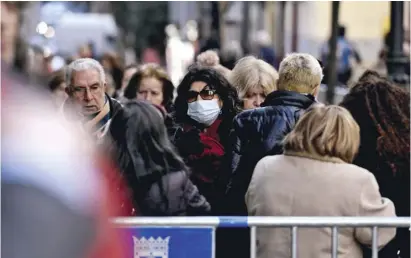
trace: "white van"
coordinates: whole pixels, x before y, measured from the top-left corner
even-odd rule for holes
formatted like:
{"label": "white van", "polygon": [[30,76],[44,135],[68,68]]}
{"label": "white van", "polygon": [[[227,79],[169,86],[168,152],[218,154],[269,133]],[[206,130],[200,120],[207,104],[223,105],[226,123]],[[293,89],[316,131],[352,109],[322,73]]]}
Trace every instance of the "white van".
{"label": "white van", "polygon": [[54,26],[55,34],[53,38],[53,45],[55,45],[59,54],[65,56],[71,56],[77,54],[80,47],[91,42],[94,47],[95,54],[99,56],[107,52],[116,52],[117,44],[117,40],[119,36],[119,32],[113,15],[109,14],[87,13],[65,13]]}

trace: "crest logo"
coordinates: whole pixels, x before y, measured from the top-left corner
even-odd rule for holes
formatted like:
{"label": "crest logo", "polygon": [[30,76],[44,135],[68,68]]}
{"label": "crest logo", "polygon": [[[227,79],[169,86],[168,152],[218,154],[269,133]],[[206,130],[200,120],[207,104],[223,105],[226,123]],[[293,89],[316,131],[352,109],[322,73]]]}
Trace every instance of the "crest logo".
{"label": "crest logo", "polygon": [[170,237],[163,238],[159,237],[156,239],[152,237],[151,237],[147,239],[144,237],[140,238],[140,239],[134,236],[133,235],[134,249],[134,258],[168,258],[169,250],[169,243]]}

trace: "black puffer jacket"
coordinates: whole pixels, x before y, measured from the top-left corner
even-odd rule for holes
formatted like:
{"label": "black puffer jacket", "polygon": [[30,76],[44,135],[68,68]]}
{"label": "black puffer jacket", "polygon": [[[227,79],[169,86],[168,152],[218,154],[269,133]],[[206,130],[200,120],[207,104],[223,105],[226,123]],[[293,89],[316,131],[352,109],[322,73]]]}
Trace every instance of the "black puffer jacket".
{"label": "black puffer jacket", "polygon": [[306,109],[315,102],[315,98],[310,95],[305,95],[289,91],[275,91],[267,96],[262,108],[252,109],[241,113],[234,118],[233,125],[233,131],[230,137],[232,142],[231,157],[228,157],[231,163],[226,181],[225,200],[231,205],[226,205],[230,214],[246,215],[247,211],[245,206],[244,197],[251,179],[254,168],[258,161],[265,156],[270,155],[282,154],[282,143],[283,139],[292,129],[301,115],[302,111]]}
{"label": "black puffer jacket", "polygon": [[[226,172],[219,180],[218,188],[222,191],[220,201],[216,208],[218,211],[219,215],[247,215],[247,211],[245,203],[245,195],[249,185],[255,166],[260,159],[268,155],[273,155],[282,153],[282,141],[285,135],[291,131],[303,111],[315,102],[315,97],[288,91],[277,91],[268,95],[261,108],[244,111],[235,117],[233,123],[233,129],[230,136],[231,150],[227,150],[227,168],[220,173]],[[231,257],[244,258],[249,257],[250,240],[249,238],[250,234],[248,229],[219,229],[217,240],[217,257]]]}

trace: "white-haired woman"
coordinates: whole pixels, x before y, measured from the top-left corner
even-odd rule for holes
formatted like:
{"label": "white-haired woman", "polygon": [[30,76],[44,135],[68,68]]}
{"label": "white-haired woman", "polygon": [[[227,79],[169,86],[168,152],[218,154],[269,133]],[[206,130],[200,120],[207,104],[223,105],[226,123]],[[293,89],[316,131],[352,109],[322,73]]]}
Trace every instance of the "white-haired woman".
{"label": "white-haired woman", "polygon": [[[266,157],[259,161],[255,169],[245,198],[249,215],[256,216],[366,216],[391,217],[396,216],[394,205],[389,199],[381,197],[376,179],[372,173],[358,166],[351,164],[358,150],[360,142],[360,130],[358,125],[347,110],[338,106],[326,106],[316,104],[307,110],[290,133],[284,138],[284,154]],[[291,240],[289,228],[260,228],[257,233],[257,252],[259,258],[266,258],[271,257],[282,258],[291,257]],[[305,257],[328,258],[331,252],[331,228],[300,228],[297,232],[298,243],[297,248],[297,253]],[[360,244],[371,247],[372,241],[371,228],[338,228],[338,257],[345,258],[359,258],[363,256]],[[394,237],[396,232],[395,228],[378,228],[377,243],[378,248],[382,248]]]}
{"label": "white-haired woman", "polygon": [[235,87],[236,87],[239,94],[239,98],[243,100],[243,109],[251,109],[259,107],[264,101],[268,94],[276,90],[276,85],[278,78],[278,72],[271,65],[260,59],[251,56],[240,59],[231,72],[229,78],[230,83]]}

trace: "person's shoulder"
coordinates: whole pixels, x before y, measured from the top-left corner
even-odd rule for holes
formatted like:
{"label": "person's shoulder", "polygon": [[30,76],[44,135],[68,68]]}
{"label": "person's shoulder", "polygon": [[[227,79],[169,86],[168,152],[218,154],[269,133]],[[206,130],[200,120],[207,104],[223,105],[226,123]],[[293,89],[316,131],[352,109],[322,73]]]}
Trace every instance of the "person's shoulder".
{"label": "person's shoulder", "polygon": [[280,106],[267,106],[265,107],[261,107],[253,109],[246,110],[240,113],[234,118],[234,122],[239,124],[246,123],[256,123],[261,122],[265,118],[269,116],[273,116],[281,112],[282,107]]}
{"label": "person's shoulder", "polygon": [[118,100],[114,98],[110,97],[109,97],[111,112],[112,112],[112,116],[113,116],[120,112],[124,110],[124,107],[122,103]]}
{"label": "person's shoulder", "polygon": [[114,108],[122,109],[123,107],[123,105],[117,98],[109,97],[109,100],[111,104],[113,107]]}
{"label": "person's shoulder", "polygon": [[287,162],[284,156],[285,155],[279,154],[281,155],[272,155],[263,157],[256,165],[254,170],[253,177],[259,177],[267,174],[267,173],[272,175],[277,173],[279,172],[283,174],[284,170],[280,168],[284,167],[285,162]]}
{"label": "person's shoulder", "polygon": [[284,157],[286,157],[282,154],[278,155],[271,155],[263,157],[259,162],[260,163],[265,165],[265,166],[269,165],[268,166],[274,165],[272,164],[277,163],[285,161]]}
{"label": "person's shoulder", "polygon": [[165,183],[171,186],[173,186],[177,188],[182,188],[180,187],[186,184],[189,177],[186,171],[182,170],[179,171],[171,171],[168,173],[162,176],[162,180],[164,184]]}
{"label": "person's shoulder", "polygon": [[341,164],[339,164],[339,166],[338,170],[341,171],[341,175],[345,181],[346,180],[355,181],[361,184],[365,181],[372,179],[374,177],[373,173],[372,173],[366,169],[353,164],[345,163]]}

